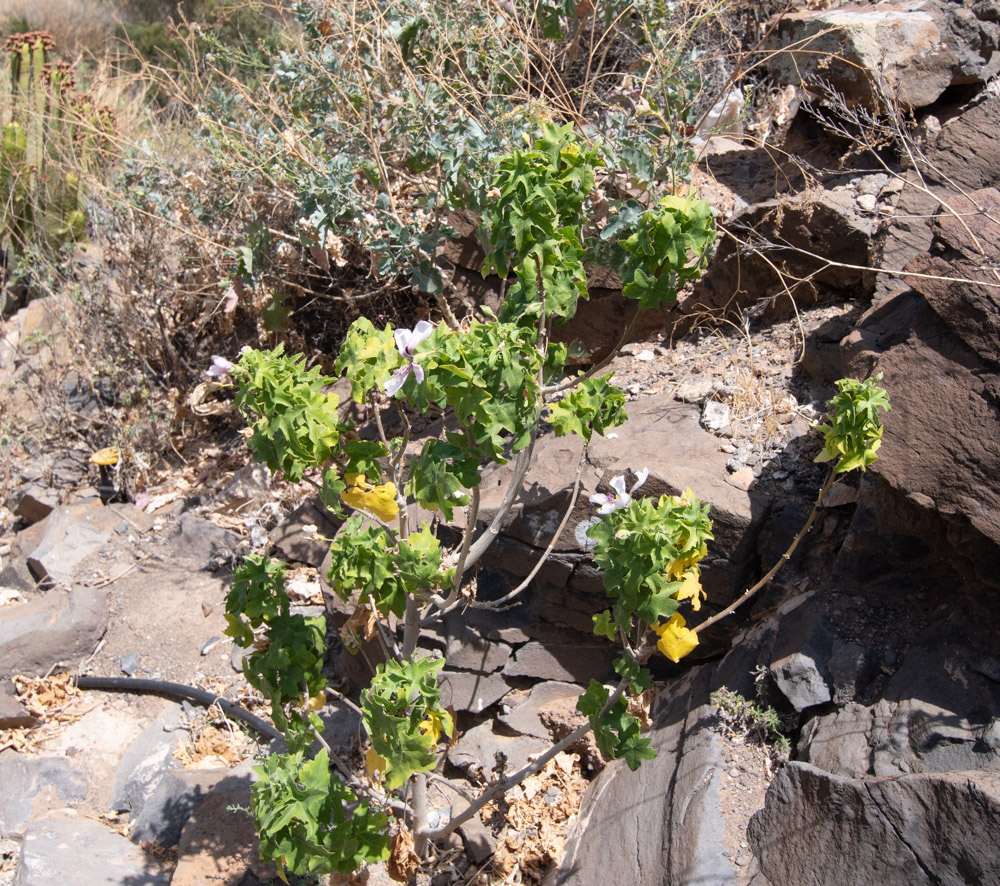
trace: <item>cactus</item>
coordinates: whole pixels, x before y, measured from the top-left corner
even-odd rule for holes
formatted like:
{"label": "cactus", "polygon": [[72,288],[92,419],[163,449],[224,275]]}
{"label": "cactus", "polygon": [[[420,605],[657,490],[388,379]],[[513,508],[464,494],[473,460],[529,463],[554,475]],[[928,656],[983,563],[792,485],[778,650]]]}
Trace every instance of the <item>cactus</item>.
{"label": "cactus", "polygon": [[115,122],[110,109],[96,105],[88,94],[78,92],[70,65],[49,61],[56,44],[45,31],[9,35],[4,46],[8,71],[3,83],[3,115],[0,137],[0,245],[9,262],[31,246],[53,255],[63,244],[81,239],[86,233],[86,194],[80,173],[95,171]]}

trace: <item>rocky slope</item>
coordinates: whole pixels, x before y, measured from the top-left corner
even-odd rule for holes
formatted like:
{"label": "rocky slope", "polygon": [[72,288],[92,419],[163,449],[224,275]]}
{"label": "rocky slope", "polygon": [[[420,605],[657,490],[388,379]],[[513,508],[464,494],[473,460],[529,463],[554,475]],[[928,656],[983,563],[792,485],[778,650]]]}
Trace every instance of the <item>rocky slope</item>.
{"label": "rocky slope", "polygon": [[[709,609],[719,610],[782,555],[809,512],[823,478],[811,429],[838,377],[881,372],[893,403],[879,460],[863,477],[838,482],[806,543],[748,610],[718,624],[681,668],[662,664],[650,719],[659,756],[636,772],[602,762],[591,746],[515,802],[507,829],[467,828],[438,873],[461,879],[492,856],[501,875],[540,878],[557,853],[584,776],[592,778],[562,860],[546,882],[586,886],[609,879],[636,884],[966,883],[998,881],[996,821],[1000,820],[1000,641],[996,630],[1000,556],[1000,182],[999,23],[989,4],[925,0],[797,13],[774,30],[770,71],[780,109],[768,130],[714,136],[703,143],[694,185],[720,210],[721,246],[702,283],[643,330],[612,367],[629,395],[629,423],[588,448],[543,434],[519,505],[478,579],[481,599],[497,599],[527,575],[563,520],[579,470],[580,491],[549,562],[509,611],[472,610],[443,624],[433,641],[450,656],[446,691],[465,734],[449,753],[449,773],[475,780],[500,751],[515,766],[573,722],[574,684],[609,676],[611,650],[592,635],[591,615],[604,607],[604,590],[585,549],[590,495],[626,469],[650,468],[647,493],[693,491],[712,505],[716,536],[705,573]],[[234,553],[255,544],[308,567],[322,567],[324,550],[300,530],[325,519],[304,496],[206,446],[188,469],[132,505],[100,505],[101,478],[83,451],[38,452],[21,466],[9,505],[15,518],[0,544],[0,681],[9,690],[15,673],[41,678],[57,663],[94,674],[192,682],[253,706],[237,674],[240,652],[220,641],[226,578]],[[115,693],[65,697],[46,683],[26,695],[36,713],[1,692],[0,784],[6,797],[0,818],[0,877],[19,883],[93,883],[93,874],[58,847],[85,841],[100,849],[109,883],[250,883],[272,873],[255,865],[246,819],[224,811],[245,799],[249,746],[211,731],[226,726],[180,704]],[[2,324],[0,379],[12,392],[9,409],[48,416],[54,389],[63,408],[86,414],[103,395],[75,376],[64,330],[73,328],[68,302],[35,302]],[[711,694],[722,687],[775,706],[790,740],[790,761],[775,771],[775,754],[723,729]],[[607,289],[562,331],[596,354],[615,338],[620,297]],[[346,615],[310,572],[302,572],[300,606],[327,609],[333,631]],[[329,739],[349,753],[356,749],[356,720],[331,705]],[[363,679],[363,661],[334,654],[332,679]],[[484,518],[497,503],[498,475],[484,481]],[[87,816],[115,812],[132,840]],[[470,272],[467,287],[488,298],[490,288]],[[230,536],[205,518],[241,531]]]}

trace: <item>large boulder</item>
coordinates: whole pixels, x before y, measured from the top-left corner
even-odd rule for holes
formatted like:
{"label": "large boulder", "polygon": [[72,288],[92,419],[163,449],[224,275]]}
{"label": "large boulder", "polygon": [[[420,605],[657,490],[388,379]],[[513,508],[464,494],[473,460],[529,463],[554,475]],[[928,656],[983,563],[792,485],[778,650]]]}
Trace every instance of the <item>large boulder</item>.
{"label": "large boulder", "polygon": [[724,767],[722,740],[711,727],[716,715],[708,700],[711,668],[703,667],[677,680],[670,688],[669,698],[656,715],[656,724],[650,734],[657,756],[632,773],[620,760],[607,767],[587,790],[576,823],[570,832],[561,864],[545,879],[545,886],[584,886],[607,881],[644,886],[696,883],[706,886],[723,886],[737,881],[737,868],[725,853],[724,835],[725,825],[720,795]]}
{"label": "large boulder", "polygon": [[70,664],[80,657],[92,653],[107,628],[108,620],[107,591],[82,586],[65,593],[54,590],[21,604],[6,606],[0,609],[0,679],[8,679],[15,674],[41,676],[51,671],[55,664]]}
{"label": "large boulder", "polygon": [[805,763],[790,763],[777,775],[768,792],[765,807],[752,818],[747,834],[763,874],[772,886],[799,886],[804,883],[899,884],[933,883],[945,886],[1000,881],[1000,857],[995,850],[1000,839],[1000,776],[978,772],[956,772],[855,779],[830,774]]}
{"label": "large boulder", "polygon": [[949,201],[949,211],[937,216],[932,223],[933,253],[920,255],[908,264],[907,269],[914,273],[905,280],[923,296],[948,329],[975,353],[979,359],[1000,367],[1000,277],[995,269],[1000,256],[1000,190],[989,188],[958,196]]}
{"label": "large boulder", "polygon": [[873,291],[874,275],[868,270],[876,217],[857,202],[860,195],[856,183],[830,189],[812,188],[750,205],[727,222],[731,236],[721,239],[717,254],[691,296],[684,298],[684,309],[735,312],[764,304],[770,317],[781,318],[793,317],[797,308],[811,305],[834,292],[862,299]]}
{"label": "large boulder", "polygon": [[873,5],[850,5],[784,14],[777,20],[767,48],[775,50],[765,64],[779,83],[799,85],[825,96],[835,90],[850,105],[861,104],[876,108],[886,96],[914,109],[934,104],[951,85],[987,82],[1000,68],[1000,54],[996,53],[1000,31],[995,14],[984,3],[919,0],[915,3],[890,0]]}
{"label": "large boulder", "polygon": [[[769,508],[769,499],[755,490],[748,491],[731,482],[726,467],[728,455],[719,448],[718,438],[701,427],[701,408],[694,404],[677,403],[666,397],[645,397],[628,405],[629,421],[606,437],[593,437],[582,470],[580,493],[564,530],[555,541],[556,557],[545,578],[557,588],[566,588],[566,595],[593,594],[599,605],[604,591],[587,562],[587,530],[596,518],[596,506],[589,501],[590,495],[607,488],[612,477],[649,468],[649,475],[641,494],[655,497],[664,494],[680,495],[688,488],[710,506],[715,538],[705,570],[704,584],[711,602],[726,606],[756,565],[755,540]],[[526,576],[535,559],[550,542],[569,504],[576,467],[583,455],[584,443],[577,437],[557,438],[548,434],[537,441],[532,466],[525,480],[526,493],[511,511],[501,539],[515,544],[502,545],[492,562],[507,573]],[[511,470],[509,465],[490,472],[483,480],[480,519],[489,521],[499,505]],[[524,565],[516,562],[519,551],[524,557]],[[570,614],[576,606],[566,599]],[[585,614],[586,624],[595,608]]]}
{"label": "large boulder", "polygon": [[[927,252],[933,241],[932,221],[943,213],[941,200],[949,201],[964,192],[1000,186],[1000,101],[995,96],[983,95],[974,103],[949,119],[943,118],[940,131],[935,135],[929,134],[920,144],[921,169],[906,171],[891,221],[874,245],[882,268],[900,272],[917,256]],[[889,295],[907,290],[910,286],[908,279],[896,274],[880,274],[876,282],[876,302],[881,302]]]}

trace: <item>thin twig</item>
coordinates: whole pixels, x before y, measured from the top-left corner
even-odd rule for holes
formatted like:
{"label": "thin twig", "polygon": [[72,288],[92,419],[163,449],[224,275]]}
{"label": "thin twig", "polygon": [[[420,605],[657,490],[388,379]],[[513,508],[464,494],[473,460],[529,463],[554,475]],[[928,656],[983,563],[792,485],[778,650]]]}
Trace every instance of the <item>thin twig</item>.
{"label": "thin twig", "polygon": [[696,634],[731,614],[770,582],[773,577],[792,556],[798,545],[812,527],[824,499],[832,486],[837,473],[835,465],[831,470],[830,475],[820,492],[810,514],[803,527],[795,537],[789,547],[774,566],[755,584],[733,603],[725,609],[690,630]]}
{"label": "thin twig", "polygon": [[473,601],[469,607],[498,611],[526,589],[549,558],[558,540],[566,526],[574,510],[580,489],[583,468],[587,458],[589,446],[585,445],[578,464],[575,481],[569,504],[550,542],[537,562],[523,582],[503,597],[495,601]]}
{"label": "thin twig", "polygon": [[[434,840],[447,836],[471,818],[490,801],[504,794],[530,776],[539,771],[552,759],[586,735],[593,728],[589,718],[587,723],[581,726],[555,744],[535,760],[513,775],[501,779],[486,789],[479,798],[464,810],[451,818],[447,825],[427,831],[426,838]],[[623,677],[595,719],[600,719],[618,700],[629,683],[629,677]]]}

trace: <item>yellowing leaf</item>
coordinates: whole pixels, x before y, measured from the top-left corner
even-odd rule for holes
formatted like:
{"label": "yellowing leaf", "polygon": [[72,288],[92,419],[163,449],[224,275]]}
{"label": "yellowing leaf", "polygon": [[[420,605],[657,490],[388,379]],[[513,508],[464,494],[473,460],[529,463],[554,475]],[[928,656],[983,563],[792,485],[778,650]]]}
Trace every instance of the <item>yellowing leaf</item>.
{"label": "yellowing leaf", "polygon": [[680,614],[675,612],[666,624],[650,626],[661,637],[657,644],[657,648],[672,661],[677,662],[692,651],[698,644],[697,634],[685,627],[686,621]]}
{"label": "yellowing leaf", "polygon": [[683,578],[687,569],[695,564],[705,557],[707,553],[707,543],[702,543],[699,548],[685,557],[679,558],[670,562],[667,567],[670,580],[679,580]]}
{"label": "yellowing leaf", "polygon": [[116,464],[120,459],[120,451],[115,447],[105,447],[93,453],[88,460],[91,463],[101,466],[110,466]]}
{"label": "yellowing leaf", "polygon": [[682,580],[683,584],[674,596],[679,602],[690,598],[692,607],[695,611],[699,611],[701,606],[701,600],[705,595],[699,580],[699,574],[697,569],[689,569],[683,575]]}
{"label": "yellowing leaf", "polygon": [[377,753],[374,747],[370,747],[365,755],[365,761],[366,769],[369,779],[374,782],[381,782],[382,779],[388,767],[387,761]]}
{"label": "yellowing leaf", "polygon": [[419,724],[419,731],[423,734],[430,734],[435,744],[439,741],[442,730],[442,719],[433,711],[428,711],[428,717]]}
{"label": "yellowing leaf", "polygon": [[322,690],[309,698],[309,707],[313,712],[322,710],[325,706],[327,702],[326,694],[324,690]]}
{"label": "yellowing leaf", "polygon": [[374,487],[363,474],[348,474],[344,477],[348,487],[340,495],[341,501],[354,508],[367,511],[385,523],[392,522],[398,516],[397,489],[393,481]]}

